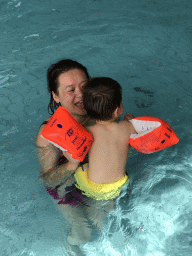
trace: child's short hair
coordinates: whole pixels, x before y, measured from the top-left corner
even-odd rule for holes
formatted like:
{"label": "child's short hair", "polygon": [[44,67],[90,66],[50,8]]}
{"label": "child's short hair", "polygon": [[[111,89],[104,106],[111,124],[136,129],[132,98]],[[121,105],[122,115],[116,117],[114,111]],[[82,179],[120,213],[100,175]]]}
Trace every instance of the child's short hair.
{"label": "child's short hair", "polygon": [[104,77],[98,77],[96,78],[92,78],[83,88],[83,102],[85,110],[86,110],[89,117],[96,120],[105,121],[110,120],[112,117],[113,112],[115,111],[118,106],[119,108],[122,102],[122,89],[119,83],[116,81],[110,78]]}

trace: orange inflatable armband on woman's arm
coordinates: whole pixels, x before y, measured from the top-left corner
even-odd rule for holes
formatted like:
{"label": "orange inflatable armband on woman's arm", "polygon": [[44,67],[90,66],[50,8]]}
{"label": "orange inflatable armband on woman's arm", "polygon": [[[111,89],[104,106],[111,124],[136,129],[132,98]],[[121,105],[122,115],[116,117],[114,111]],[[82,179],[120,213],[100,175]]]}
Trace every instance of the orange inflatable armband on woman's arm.
{"label": "orange inflatable armband on woman's arm", "polygon": [[62,107],[59,107],[50,119],[41,133],[41,136],[49,141],[57,147],[59,148],[63,151],[67,151],[71,154],[74,159],[78,159],[81,161],[83,161],[92,144],[93,140],[92,134],[89,132],[79,123],[77,121],[69,112],[68,110]]}
{"label": "orange inflatable armband on woman's arm", "polygon": [[129,142],[131,146],[135,148],[138,152],[150,154],[151,153],[156,152],[176,144],[180,141],[179,140],[177,136],[173,130],[169,125],[168,123],[161,119],[160,118],[144,116],[145,117],[138,117],[130,120],[130,121],[133,125],[135,129],[138,134],[132,134],[130,137]]}

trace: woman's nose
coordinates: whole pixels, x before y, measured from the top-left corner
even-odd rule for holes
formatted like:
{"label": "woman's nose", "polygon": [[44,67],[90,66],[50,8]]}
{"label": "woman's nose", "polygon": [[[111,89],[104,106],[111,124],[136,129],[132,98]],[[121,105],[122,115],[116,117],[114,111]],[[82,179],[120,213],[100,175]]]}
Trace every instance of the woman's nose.
{"label": "woman's nose", "polygon": [[79,85],[76,90],[76,92],[78,96],[82,96],[83,94],[82,93],[82,89]]}

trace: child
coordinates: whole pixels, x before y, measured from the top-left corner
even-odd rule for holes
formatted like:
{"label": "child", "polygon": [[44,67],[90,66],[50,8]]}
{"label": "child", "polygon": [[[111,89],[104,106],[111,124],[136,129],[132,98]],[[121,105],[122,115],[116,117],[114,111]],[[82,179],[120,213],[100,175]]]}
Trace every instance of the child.
{"label": "child", "polygon": [[[89,164],[85,164],[77,169],[74,175],[76,182],[75,186],[86,196],[91,199],[87,202],[90,207],[86,207],[86,212],[93,223],[102,229],[106,223],[106,213],[113,209],[113,199],[119,195],[123,186],[129,181],[128,176],[126,173],[126,163],[128,155],[130,135],[136,133],[136,132],[133,126],[128,120],[133,118],[133,116],[127,113],[125,117],[126,120],[120,121],[119,119],[123,112],[122,97],[122,90],[120,85],[114,80],[110,78],[101,77],[92,79],[83,87],[83,101],[84,107],[87,112],[89,119],[86,125],[84,124],[85,128],[93,134],[94,141],[89,151]],[[90,231],[83,220],[79,221],[74,215],[73,220],[72,235],[67,237],[70,244],[78,244],[81,240],[80,235],[85,234],[86,238],[90,236]],[[81,227],[78,231],[78,223],[81,223]]]}
{"label": "child", "polygon": [[[93,135],[94,140],[89,152],[89,164],[85,164],[77,169],[74,175],[75,185],[76,189],[71,187],[70,198],[78,198],[78,201],[81,201],[75,209],[63,201],[62,204],[58,205],[65,216],[67,215],[72,229],[71,235],[68,236],[67,240],[72,245],[79,245],[89,240],[91,235],[91,231],[88,225],[87,219],[82,216],[82,212],[84,211],[88,214],[88,218],[101,229],[103,228],[106,222],[106,213],[113,209],[113,199],[119,195],[123,186],[129,181],[128,176],[126,173],[126,163],[128,155],[129,145],[129,138],[131,134],[136,132],[131,123],[127,121],[134,117],[128,114],[124,117],[128,120],[121,121],[119,119],[123,112],[122,97],[122,90],[120,85],[114,80],[110,78],[101,77],[92,79],[83,87],[83,101],[84,107],[87,112],[89,118],[86,124],[84,124],[85,128],[90,131]],[[66,157],[72,162],[73,160],[70,154],[66,152]],[[78,160],[74,160],[74,163],[78,163]],[[89,206],[81,206],[84,203]],[[65,208],[63,208],[63,204],[65,204]],[[67,197],[65,195],[65,202]]]}
{"label": "child", "polygon": [[113,199],[119,195],[122,188],[128,181],[128,176],[126,173],[126,163],[128,155],[130,135],[136,132],[132,124],[126,120],[119,121],[119,117],[123,114],[122,95],[122,90],[120,85],[113,79],[104,77],[92,78],[89,83],[83,87],[83,101],[84,107],[90,119],[86,127],[93,135],[94,141],[88,154],[89,156],[89,165],[87,164],[82,167],[79,167],[75,174],[76,183],[77,181],[76,187],[83,191],[87,196],[97,200],[104,200]]}

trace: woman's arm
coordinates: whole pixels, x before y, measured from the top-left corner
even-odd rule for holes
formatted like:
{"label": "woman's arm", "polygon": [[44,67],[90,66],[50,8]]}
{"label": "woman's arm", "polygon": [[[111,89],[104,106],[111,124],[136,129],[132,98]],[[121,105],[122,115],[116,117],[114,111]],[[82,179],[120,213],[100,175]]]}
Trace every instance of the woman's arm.
{"label": "woman's arm", "polygon": [[[57,148],[48,141],[40,136],[41,133],[45,125],[42,125],[39,130],[36,141],[36,153],[38,157],[40,165],[40,177],[41,179],[47,186],[54,187],[59,184],[66,180],[68,177],[72,175],[77,168],[79,164],[79,161],[73,160],[67,152],[63,152]],[[58,164],[59,160],[62,156],[63,154],[69,161],[60,165]]]}

